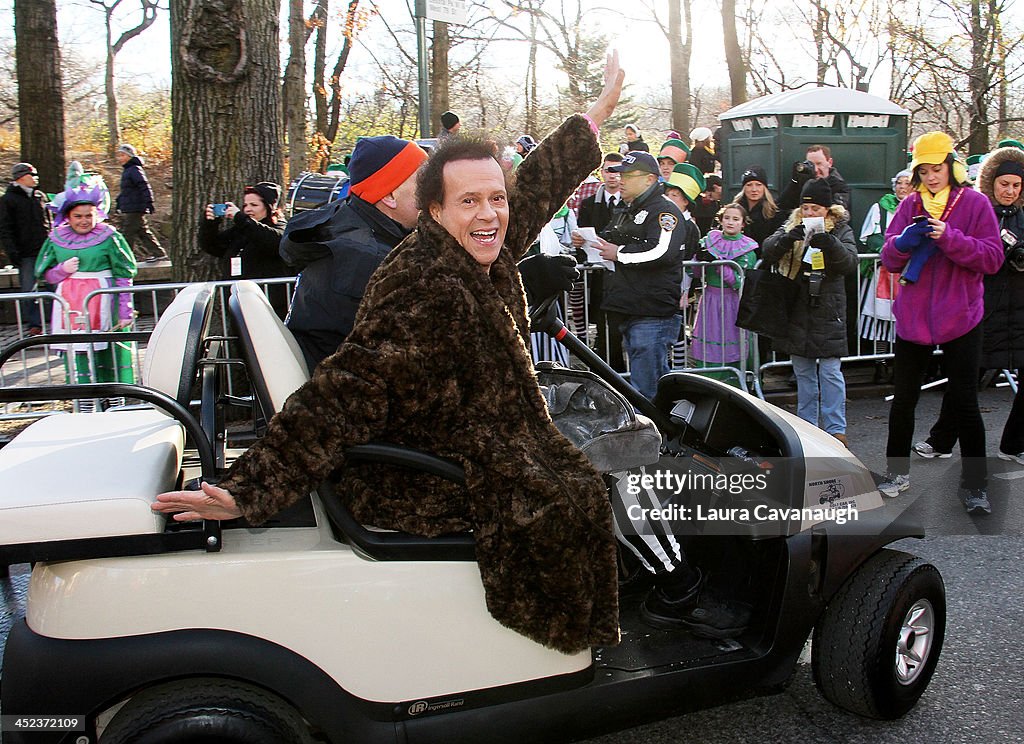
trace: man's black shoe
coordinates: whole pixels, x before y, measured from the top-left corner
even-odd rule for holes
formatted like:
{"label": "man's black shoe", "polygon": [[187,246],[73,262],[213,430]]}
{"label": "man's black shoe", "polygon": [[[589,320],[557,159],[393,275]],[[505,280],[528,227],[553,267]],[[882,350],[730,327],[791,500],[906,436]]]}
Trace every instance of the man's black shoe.
{"label": "man's black shoe", "polygon": [[641,616],[645,622],[653,627],[666,630],[687,629],[695,636],[714,639],[725,639],[737,637],[745,631],[750,619],[750,607],[742,603],[724,601],[714,597],[707,589],[702,578],[687,596],[678,600],[670,600],[659,587],[655,587],[640,606]]}

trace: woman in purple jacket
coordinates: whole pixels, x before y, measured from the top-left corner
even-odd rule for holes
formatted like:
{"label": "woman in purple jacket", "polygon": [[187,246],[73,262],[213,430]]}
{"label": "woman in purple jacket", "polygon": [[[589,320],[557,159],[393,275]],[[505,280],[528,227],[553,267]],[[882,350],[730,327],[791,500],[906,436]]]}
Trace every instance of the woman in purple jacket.
{"label": "woman in purple jacket", "polygon": [[914,427],[914,414],[927,364],[936,344],[942,349],[944,369],[949,379],[947,388],[960,437],[962,468],[959,496],[969,514],[989,513],[984,426],[978,406],[977,384],[981,347],[981,322],[983,315],[983,275],[997,273],[1004,257],[997,223],[988,199],[968,186],[965,166],[955,159],[952,139],[943,132],[929,132],[915,140],[911,165],[913,193],[901,202],[887,229],[881,260],[890,272],[902,272],[902,286],[895,302],[896,333],[894,374],[895,394],[890,411],[887,450],[887,476],[878,490],[890,498],[909,488],[909,460]]}

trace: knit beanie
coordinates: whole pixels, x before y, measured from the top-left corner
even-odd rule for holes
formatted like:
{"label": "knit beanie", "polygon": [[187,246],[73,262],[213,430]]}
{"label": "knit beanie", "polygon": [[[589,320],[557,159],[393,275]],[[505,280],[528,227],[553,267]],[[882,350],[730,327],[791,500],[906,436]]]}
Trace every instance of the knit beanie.
{"label": "knit beanie", "polygon": [[704,176],[697,167],[689,163],[679,163],[674,168],[667,181],[667,186],[673,186],[679,188],[687,197],[692,203],[706,188],[706,181]]}
{"label": "knit beanie", "polygon": [[1013,160],[1005,160],[999,164],[994,173],[993,178],[1006,175],[1014,175],[1024,179],[1024,166],[1019,161]]}
{"label": "knit beanie", "polygon": [[659,152],[658,158],[670,158],[677,163],[681,163],[685,161],[691,149],[681,140],[677,139],[668,139],[662,146]]}
{"label": "knit beanie", "polygon": [[517,139],[516,143],[523,147],[524,151],[528,154],[537,144],[535,140],[529,135],[524,134]]}
{"label": "knit beanie", "polygon": [[743,173],[741,181],[741,186],[751,181],[756,181],[760,182],[766,186],[768,185],[768,178],[765,169],[759,165],[752,165],[746,169]]}
{"label": "knit beanie", "polygon": [[374,204],[393,191],[415,173],[420,166],[427,158],[426,152],[415,143],[389,135],[359,138],[348,166],[351,180],[351,192],[365,201]]}
{"label": "knit beanie", "polygon": [[264,202],[268,210],[272,210],[276,207],[277,203],[280,198],[280,188],[276,183],[270,182],[261,182],[253,186],[245,187],[244,193],[254,193],[260,197]]}
{"label": "knit beanie", "polygon": [[451,111],[446,111],[441,115],[440,120],[443,127],[447,130],[449,130],[461,121],[458,115]]}
{"label": "knit beanie", "polygon": [[802,189],[800,200],[801,204],[812,203],[827,208],[831,207],[833,203],[831,188],[826,178],[816,178],[806,182]]}
{"label": "knit beanie", "polygon": [[118,152],[122,152],[126,154],[130,157],[137,157],[138,155],[136,148],[130,144],[125,143],[118,146]]}
{"label": "knit beanie", "polygon": [[696,127],[690,134],[691,139],[695,142],[697,142],[711,139],[713,133],[709,127]]}

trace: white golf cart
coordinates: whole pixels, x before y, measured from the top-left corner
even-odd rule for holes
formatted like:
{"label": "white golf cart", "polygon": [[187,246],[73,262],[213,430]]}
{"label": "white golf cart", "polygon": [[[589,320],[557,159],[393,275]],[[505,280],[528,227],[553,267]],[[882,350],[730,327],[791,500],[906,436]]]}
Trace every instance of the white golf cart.
{"label": "white golf cart", "polygon": [[[240,522],[182,525],[154,516],[149,507],[154,495],[198,476],[214,477],[227,460],[217,381],[231,361],[208,330],[212,292],[201,285],[179,295],[150,338],[142,386],[100,385],[0,391],[0,400],[121,396],[150,403],[153,407],[51,416],[32,425],[0,451],[0,563],[34,562],[24,619],[16,622],[6,644],[0,701],[4,715],[28,719],[82,718],[77,731],[8,730],[5,742],[301,742],[416,743],[568,741],[785,687],[812,632],[814,677],[824,696],[842,708],[876,719],[906,714],[927,687],[941,651],[945,621],[944,587],[935,567],[885,545],[916,533],[889,512],[865,467],[829,436],[771,405],[713,380],[686,374],[667,375],[653,403],[638,395],[570,334],[565,341],[597,374],[542,368],[556,421],[604,472],[645,466],[680,474],[772,471],[772,487],[759,498],[774,516],[766,518],[749,499],[717,488],[692,488],[665,495],[666,504],[728,515],[722,520],[693,521],[684,528],[687,553],[711,578],[716,590],[752,604],[752,622],[740,638],[718,642],[646,627],[629,597],[622,601],[620,645],[569,655],[547,649],[498,624],[487,612],[470,534],[432,538],[382,531],[356,523],[328,483],[259,530]],[[229,306],[255,398],[268,417],[308,375],[297,346],[255,284],[238,282]],[[352,458],[421,469],[459,481],[460,467],[427,454],[376,442],[350,451]],[[839,504],[858,511],[858,521],[816,520],[813,509]],[[198,419],[187,409],[199,390]]]}

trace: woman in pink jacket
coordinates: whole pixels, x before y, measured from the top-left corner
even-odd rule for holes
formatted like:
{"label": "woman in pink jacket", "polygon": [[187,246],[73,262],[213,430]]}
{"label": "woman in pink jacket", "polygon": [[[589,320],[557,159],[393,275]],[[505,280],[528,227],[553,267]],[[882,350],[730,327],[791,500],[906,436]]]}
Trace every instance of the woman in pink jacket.
{"label": "woman in pink jacket", "polygon": [[968,186],[965,166],[955,159],[952,139],[943,132],[929,132],[915,140],[911,166],[913,193],[901,202],[887,229],[881,260],[889,272],[902,272],[902,286],[894,306],[896,329],[894,378],[895,396],[890,409],[887,450],[887,475],[879,490],[890,498],[910,487],[909,462],[914,426],[914,414],[927,364],[936,344],[943,350],[943,363],[960,440],[962,467],[959,496],[969,514],[991,513],[986,491],[985,432],[976,396],[981,347],[981,322],[984,310],[983,275],[997,273],[1004,259],[997,223],[988,199]]}

